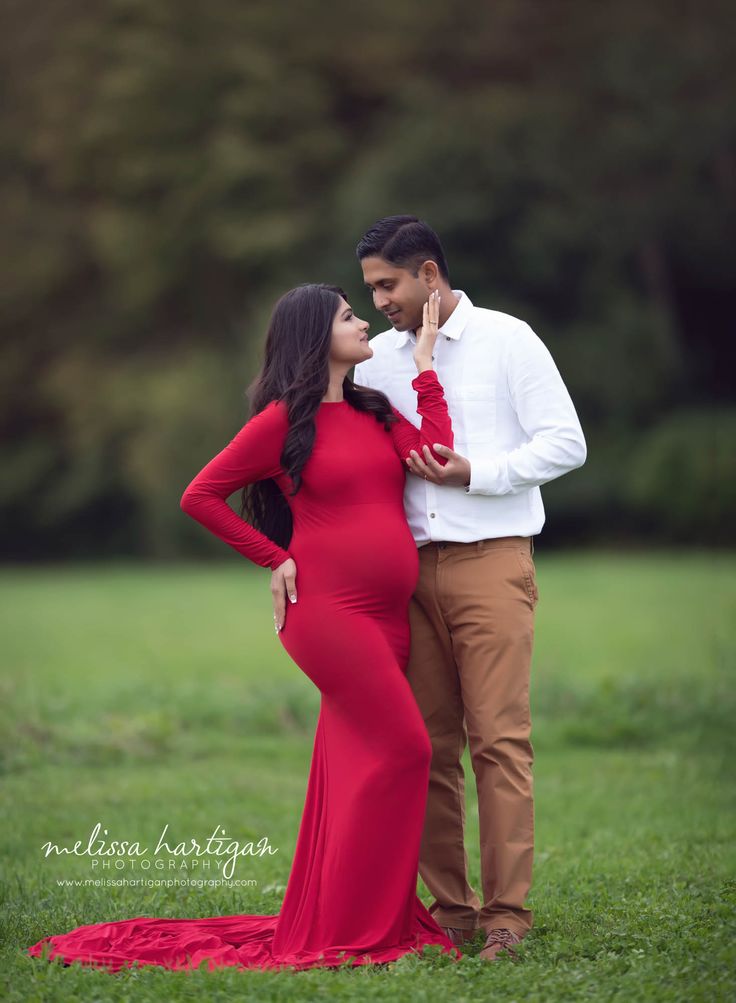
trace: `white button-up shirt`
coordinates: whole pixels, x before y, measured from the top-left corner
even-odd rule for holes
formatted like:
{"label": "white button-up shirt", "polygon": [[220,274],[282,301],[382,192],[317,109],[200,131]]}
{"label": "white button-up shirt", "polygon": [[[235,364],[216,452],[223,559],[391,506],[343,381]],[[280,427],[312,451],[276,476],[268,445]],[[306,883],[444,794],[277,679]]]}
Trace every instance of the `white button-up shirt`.
{"label": "white button-up shirt", "polygon": [[[539,486],[583,465],[588,451],[575,408],[550,352],[526,322],[499,311],[475,307],[463,291],[453,290],[460,299],[445,324],[440,327],[434,353],[434,367],[443,386],[453,424],[456,451],[471,461],[470,486],[434,484],[407,471],[404,501],[408,523],[418,546],[433,541],[467,542],[510,535],[533,536],[540,532],[546,519]],[[384,391],[393,405],[418,427],[422,421],[416,410],[417,396],[410,383],[417,372],[413,357],[416,340],[413,332],[387,330],[370,340],[373,357],[355,366],[354,383]]]}

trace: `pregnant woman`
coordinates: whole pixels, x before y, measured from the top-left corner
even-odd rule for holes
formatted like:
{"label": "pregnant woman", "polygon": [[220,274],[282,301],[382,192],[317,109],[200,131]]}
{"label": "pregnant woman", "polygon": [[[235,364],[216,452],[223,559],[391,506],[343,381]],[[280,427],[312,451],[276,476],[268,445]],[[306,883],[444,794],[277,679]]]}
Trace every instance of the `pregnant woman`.
{"label": "pregnant woman", "polygon": [[[341,290],[322,284],[291,289],[275,306],[267,336],[264,365],[253,389],[253,417],[186,487],[180,507],[226,543],[257,564],[271,569],[276,631],[287,652],[322,693],[304,809],[284,901],[279,915],[239,915],[192,919],[139,918],[91,925],[42,940],[28,950],[38,956],[50,941],[49,957],[116,969],[135,962],[175,969],[229,965],[250,968],[308,967],[385,963],[434,943],[457,959],[458,952],[416,895],[419,848],[425,812],[431,751],[430,739],[404,672],[409,654],[408,604],[418,579],[418,554],[404,514],[403,493],[409,453],[439,443],[453,447],[453,434],[443,390],[432,365],[439,306],[438,293],[429,296],[414,355],[419,375],[411,382],[418,395],[419,429],[393,408],[383,393],[354,385],[347,375],[353,365],[373,355],[367,339],[368,323],[356,317]],[[243,520],[225,502],[238,488],[244,488]]]}

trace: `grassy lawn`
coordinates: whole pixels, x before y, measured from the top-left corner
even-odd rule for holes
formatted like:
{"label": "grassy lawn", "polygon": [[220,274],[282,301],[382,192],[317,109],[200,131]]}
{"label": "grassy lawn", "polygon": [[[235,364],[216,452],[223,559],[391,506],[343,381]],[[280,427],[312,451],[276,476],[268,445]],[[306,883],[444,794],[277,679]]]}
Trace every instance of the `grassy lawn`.
{"label": "grassy lawn", "polygon": [[[724,1000],[736,997],[736,812],[734,803],[736,703],[733,669],[736,628],[735,557],[726,554],[688,553],[543,555],[536,557],[540,592],[532,691],[536,834],[535,881],[528,903],[536,915],[533,930],[519,949],[520,962],[481,963],[478,942],[457,965],[430,951],[386,967],[279,973],[235,971],[176,973],[153,967],[114,975],[29,959],[22,949],[45,936],[88,923],[146,915],[175,917],[278,912],[302,810],[319,694],[286,656],[272,628],[267,575],[234,558],[219,565],[116,565],[1,569],[3,660],[0,695],[2,762],[2,997],[7,1000],[368,1000],[433,1001]],[[85,842],[98,821],[113,839],[136,839],[151,848],[167,824],[169,842],[206,838],[219,826],[241,843],[267,836],[277,854],[239,859],[233,877],[252,882],[241,886],[103,887],[58,884],[97,875],[86,857],[44,859],[40,844]],[[468,758],[468,849],[474,883],[479,885],[477,816]],[[148,877],[219,877],[214,862],[210,871],[146,872]],[[105,876],[142,876],[128,868]]]}

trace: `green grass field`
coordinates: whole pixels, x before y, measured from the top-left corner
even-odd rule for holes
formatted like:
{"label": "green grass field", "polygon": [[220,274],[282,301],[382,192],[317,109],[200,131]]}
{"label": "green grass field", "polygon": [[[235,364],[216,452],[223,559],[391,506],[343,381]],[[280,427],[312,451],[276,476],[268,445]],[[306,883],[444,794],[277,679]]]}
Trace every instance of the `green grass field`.
{"label": "green grass field", "polygon": [[[184,916],[277,912],[289,870],[306,784],[319,695],[286,655],[272,628],[268,574],[235,559],[216,565],[107,565],[102,567],[6,568],[0,572],[3,649],[0,709],[2,744],[2,995],[5,1000],[352,1000],[447,1001],[724,1000],[736,997],[736,811],[734,806],[736,597],[734,556],[702,553],[543,555],[536,551],[539,590],[532,696],[536,833],[535,880],[528,904],[535,912],[534,928],[519,949],[520,961],[480,962],[478,942],[457,965],[431,951],[387,967],[280,973],[235,971],[175,973],[154,967],[113,974],[29,959],[22,949],[46,935],[84,924],[143,915]],[[98,821],[113,839],[135,839],[152,847],[166,824],[172,841],[206,838],[218,825],[240,843],[266,835],[278,854],[239,860],[234,877],[254,882],[237,887],[65,887],[57,882],[95,876],[86,857],[44,859],[41,844],[85,842]],[[468,760],[468,849],[474,881],[478,887],[478,835],[472,775]],[[107,876],[141,876],[127,869]]]}

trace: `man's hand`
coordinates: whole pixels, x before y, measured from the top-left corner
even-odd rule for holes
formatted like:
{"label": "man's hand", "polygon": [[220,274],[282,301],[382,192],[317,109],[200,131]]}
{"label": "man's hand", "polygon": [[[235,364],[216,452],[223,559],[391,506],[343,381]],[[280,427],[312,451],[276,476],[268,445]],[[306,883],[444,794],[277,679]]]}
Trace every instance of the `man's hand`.
{"label": "man's hand", "polygon": [[423,446],[424,460],[415,450],[411,450],[406,462],[409,470],[416,475],[431,481],[436,484],[469,486],[471,474],[471,466],[469,460],[443,444],[433,444],[433,451],[447,459],[447,463],[443,466],[438,463],[427,445]]}
{"label": "man's hand", "polygon": [[286,598],[287,594],[292,604],[297,601],[295,580],[297,571],[296,565],[293,559],[287,559],[272,572],[271,585],[274,613],[274,622],[276,633],[283,629],[285,621]]}

